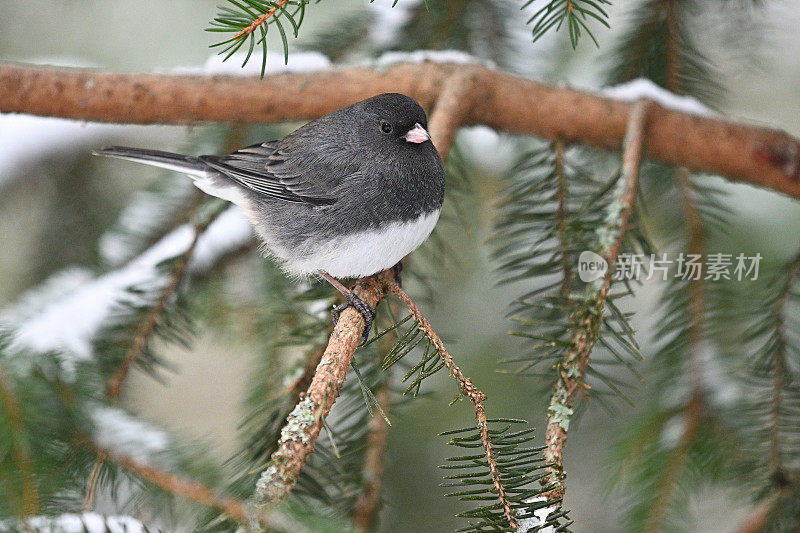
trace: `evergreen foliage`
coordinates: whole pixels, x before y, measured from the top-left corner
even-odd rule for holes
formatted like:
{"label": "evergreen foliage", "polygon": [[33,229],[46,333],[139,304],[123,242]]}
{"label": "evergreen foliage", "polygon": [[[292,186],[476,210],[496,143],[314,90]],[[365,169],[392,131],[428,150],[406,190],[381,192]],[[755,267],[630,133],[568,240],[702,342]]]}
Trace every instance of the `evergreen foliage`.
{"label": "evergreen foliage", "polygon": [[[571,45],[575,49],[583,32],[591,38],[595,45],[599,46],[587,23],[598,22],[608,28],[610,27],[607,21],[608,15],[602,6],[612,4],[606,0],[553,0],[542,7],[528,20],[529,24],[533,23],[533,41],[537,40],[554,27],[556,32],[565,25],[568,30]],[[530,5],[535,0],[529,0],[523,7]]]}
{"label": "evergreen foliage", "polygon": [[[529,446],[534,439],[534,428],[526,428],[526,421],[513,419],[489,419],[490,429],[502,481],[507,490],[516,518],[528,532],[545,531],[566,531],[570,522],[564,522],[565,513],[552,507],[559,502],[549,502],[540,495],[548,488],[539,486],[538,481],[544,476],[541,452],[543,448]],[[456,515],[468,519],[470,526],[457,530],[466,532],[503,531],[509,528],[508,521],[504,515],[501,506],[497,503],[488,463],[482,449],[480,430],[472,427],[443,432],[439,435],[450,437],[449,444],[462,450],[465,454],[447,458],[446,463],[439,467],[447,471],[442,486],[454,491],[445,495],[464,501],[476,502],[477,507]],[[544,518],[536,512],[547,508]]]}
{"label": "evergreen foliage", "polygon": [[[328,285],[288,279],[256,250],[247,223],[221,202],[200,196],[185,178],[165,173],[137,195],[100,240],[99,265],[58,272],[3,311],[0,335],[0,531],[65,529],[68,522],[89,531],[154,530],[238,531],[254,517],[250,503],[261,472],[269,468],[287,418],[301,402],[331,330],[328,312],[337,299]],[[671,269],[652,314],[658,318],[646,345],[633,329],[632,303],[639,297],[637,281],[612,275],[608,298],[597,308],[597,282],[581,280],[577,267],[582,252],[601,252],[613,240],[622,175],[619,156],[557,142],[504,137],[502,141],[517,161],[500,185],[487,184],[464,137],[458,137],[446,162],[447,197],[440,225],[403,271],[405,282],[432,301],[451,270],[464,267],[449,238],[455,231],[476,239],[475,216],[503,189],[489,236],[499,282],[515,294],[508,308],[517,350],[499,360],[502,370],[514,370],[525,387],[551,392],[567,373],[582,387],[576,409],[555,400],[542,410],[565,431],[575,431],[576,412],[597,399],[607,410],[637,413],[614,445],[613,503],[626,510],[621,529],[628,531],[684,531],[692,527],[691,502],[707,487],[734,487],[755,506],[767,506],[764,531],[789,531],[800,525],[800,274],[800,256],[765,258],[758,280],[681,278]],[[380,305],[371,341],[357,351],[340,395],[288,500],[271,510],[274,531],[345,531],[353,528],[361,500],[375,479],[365,466],[375,419],[390,425],[417,396],[443,397],[430,378],[448,365],[422,323],[390,300]],[[511,22],[519,7],[536,9],[528,22],[534,40],[565,27],[573,49],[599,25],[611,26],[605,0],[549,0],[533,5],[502,0],[442,2],[395,1],[390,5],[406,14],[394,32],[376,40],[372,27],[379,18],[369,5],[341,26],[330,26],[307,45],[339,60],[370,58],[388,50],[456,49],[510,69],[516,52]],[[119,405],[119,389],[132,367],[160,379],[173,370],[162,356],[166,345],[190,346],[199,329],[257,347],[237,452],[222,466],[211,460],[203,442],[186,443]],[[459,451],[443,463],[447,495],[458,501],[466,531],[506,531],[512,528],[497,487],[499,478],[520,531],[566,532],[572,523],[559,498],[548,499],[554,485],[542,446],[535,446],[534,429],[519,419],[489,418],[487,434],[494,455],[488,460],[481,424],[442,432]],[[719,179],[644,161],[631,219],[621,241],[620,257],[740,252],[732,232],[738,218]],[[626,11],[627,23],[607,54],[607,84],[646,77],[669,90],[718,106],[726,93],[698,30],[696,1],[644,0]],[[259,49],[265,74],[268,31],[278,32],[286,60],[290,36],[298,37],[310,1],[226,0],[209,30],[226,34],[216,45],[227,60],[238,51],[246,64]],[[281,135],[274,127],[202,127],[186,151],[210,153]],[[564,359],[585,329],[593,344],[585,374]],[[158,476],[188,483],[242,506],[238,517],[219,499],[188,496]],[[73,316],[81,301],[88,316]],[[618,259],[617,274],[630,266]]]}
{"label": "evergreen foliage", "polygon": [[[581,281],[575,268],[582,251],[597,250],[602,233],[596,230],[602,225],[620,175],[617,170],[607,179],[595,177],[586,169],[603,165],[598,155],[583,151],[565,150],[560,143],[541,144],[523,154],[512,171],[510,184],[500,207],[502,214],[497,225],[500,246],[495,251],[503,283],[524,283],[525,292],[511,304],[509,315],[518,327],[511,333],[527,340],[525,352],[502,362],[515,365],[518,372],[536,376],[552,376],[551,368],[559,366],[577,325],[576,321],[593,303],[587,297],[593,283]],[[632,293],[632,287],[625,280],[614,282],[606,307],[610,311],[603,318],[597,337],[606,358],[593,356],[588,373],[610,392],[625,397],[616,367],[622,365],[641,381],[636,365],[642,357],[629,320],[630,315],[619,308],[617,301]],[[650,250],[648,242],[635,223],[628,229],[622,253],[643,253]],[[602,391],[593,384],[593,392]],[[542,384],[549,389],[546,379]]]}

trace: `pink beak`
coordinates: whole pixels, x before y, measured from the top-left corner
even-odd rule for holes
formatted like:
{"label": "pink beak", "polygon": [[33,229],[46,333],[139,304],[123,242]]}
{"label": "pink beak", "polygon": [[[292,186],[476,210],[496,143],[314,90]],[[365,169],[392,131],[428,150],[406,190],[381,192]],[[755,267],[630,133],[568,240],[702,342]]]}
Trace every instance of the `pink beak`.
{"label": "pink beak", "polygon": [[422,143],[426,141],[430,140],[430,136],[428,132],[417,122],[412,129],[408,131],[404,138],[407,142],[418,143]]}

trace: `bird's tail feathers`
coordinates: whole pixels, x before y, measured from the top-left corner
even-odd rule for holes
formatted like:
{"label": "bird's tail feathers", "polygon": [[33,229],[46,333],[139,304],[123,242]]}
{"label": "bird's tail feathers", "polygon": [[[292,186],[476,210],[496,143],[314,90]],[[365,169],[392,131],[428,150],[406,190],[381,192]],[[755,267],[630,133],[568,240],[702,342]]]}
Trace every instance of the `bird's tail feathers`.
{"label": "bird's tail feathers", "polygon": [[207,194],[223,199],[244,207],[249,205],[245,190],[196,156],[190,156],[155,150],[124,147],[106,147],[93,151],[93,155],[103,155],[142,163],[183,173],[192,178],[195,186]]}
{"label": "bird's tail feathers", "polygon": [[156,150],[113,146],[92,151],[93,155],[101,155],[138,162],[183,173],[196,178],[206,178],[213,172],[207,164],[203,162],[197,157]]}

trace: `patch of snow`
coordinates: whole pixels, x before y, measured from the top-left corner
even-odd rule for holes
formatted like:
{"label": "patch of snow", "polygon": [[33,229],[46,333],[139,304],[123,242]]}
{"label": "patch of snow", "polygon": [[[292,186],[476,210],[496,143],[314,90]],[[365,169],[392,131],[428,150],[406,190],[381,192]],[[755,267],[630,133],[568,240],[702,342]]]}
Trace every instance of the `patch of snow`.
{"label": "patch of snow", "polygon": [[319,300],[313,300],[309,302],[306,308],[309,315],[321,320],[326,318],[330,311],[330,301],[327,299],[323,299]]}
{"label": "patch of snow", "polygon": [[716,113],[694,98],[673,93],[659,86],[650,80],[643,78],[638,78],[625,83],[610,87],[606,87],[600,90],[600,95],[616,100],[631,103],[645,98],[653,100],[665,108],[700,116],[715,116]]}
{"label": "patch of snow", "polygon": [[176,210],[184,206],[190,195],[194,194],[195,188],[190,180],[181,175],[170,175],[166,186],[157,190],[139,190],[134,192],[131,199],[121,212],[115,225],[101,236],[98,245],[100,256],[105,264],[118,267],[134,258],[146,243],[138,235],[154,235],[173,219]]}
{"label": "patch of snow", "polygon": [[204,271],[212,267],[218,260],[222,256],[243,247],[252,241],[254,237],[252,226],[240,208],[233,205],[214,220],[199,238],[194,250],[190,265],[192,272]]}
{"label": "patch of snow", "polygon": [[0,532],[9,532],[22,530],[34,533],[143,533],[146,529],[141,522],[129,516],[103,516],[96,513],[68,514],[56,516],[39,516],[31,517],[21,521],[13,520],[6,520],[0,521]]}
{"label": "patch of snow", "polygon": [[494,63],[490,61],[486,61],[459,50],[417,50],[410,52],[402,52],[394,51],[386,52],[373,61],[373,65],[379,68],[385,68],[398,63],[420,64],[426,62],[441,63],[470,64],[478,64],[490,67],[495,67]]}
{"label": "patch of snow", "polygon": [[457,144],[461,155],[466,158],[482,172],[489,175],[498,176],[505,176],[511,169],[519,155],[519,147],[506,136],[501,135],[493,129],[486,126],[463,127],[458,131]]}
{"label": "patch of snow", "polygon": [[[547,520],[549,515],[557,510],[559,506],[555,505],[548,507],[544,507],[533,511],[533,517],[518,520],[519,529],[519,533],[527,533],[544,524]],[[544,496],[539,496],[529,499],[524,503],[534,503],[547,501]],[[537,530],[541,533],[554,533],[556,529],[552,526],[548,526]]]}
{"label": "patch of snow", "polygon": [[[57,274],[44,284],[45,290],[38,289],[22,299],[23,304],[3,312],[2,317],[13,334],[12,351],[30,350],[40,353],[54,351],[60,353],[63,371],[68,376],[73,373],[75,362],[91,358],[93,338],[101,328],[109,324],[114,315],[128,305],[138,303],[141,297],[128,292],[131,287],[156,290],[164,284],[165,278],[157,269],[158,264],[186,252],[195,237],[194,229],[189,223],[177,228],[123,267],[95,278],[90,278],[86,271],[72,271]],[[213,266],[221,256],[244,246],[253,238],[251,226],[238,207],[231,207],[220,215],[198,239],[190,264],[192,272],[201,272]]]}
{"label": "patch of snow", "polygon": [[120,409],[103,406],[99,406],[91,411],[90,416],[94,425],[94,441],[102,447],[132,458],[138,462],[147,464],[151,463],[153,457],[164,452],[167,448],[169,441],[167,434],[163,431],[137,419]]}
{"label": "patch of snow", "polygon": [[30,350],[41,353],[55,351],[60,353],[62,360],[62,368],[68,376],[73,372],[75,362],[88,359],[92,353],[92,343],[94,336],[101,327],[105,326],[116,311],[120,311],[126,304],[137,303],[137,297],[127,290],[132,287],[156,290],[165,280],[157,271],[157,265],[184,252],[189,246],[194,236],[192,227],[185,225],[175,230],[124,267],[76,285],[71,291],[65,291],[58,297],[45,301],[43,306],[23,321],[12,324],[13,340],[10,347],[12,351]]}
{"label": "patch of snow", "polygon": [[[189,66],[175,68],[168,71],[175,74],[196,75],[202,74],[211,75],[261,76],[261,57],[254,54],[246,64],[242,66],[247,54],[243,52],[238,52],[223,62],[223,56],[215,54],[210,56],[201,67]],[[268,50],[267,55],[265,74],[300,73],[317,72],[331,68],[331,63],[327,56],[317,51],[294,52],[289,54],[288,63],[285,63],[283,53]]]}
{"label": "patch of snow", "polygon": [[686,426],[684,418],[680,413],[671,417],[663,426],[659,439],[660,444],[665,448],[672,448],[676,446],[684,432]]}
{"label": "patch of snow", "polygon": [[704,342],[698,349],[698,353],[703,369],[703,383],[709,403],[716,407],[731,407],[744,396],[738,381],[732,378],[730,370],[725,367],[718,351],[708,342]]}
{"label": "patch of snow", "polygon": [[20,296],[13,306],[0,311],[0,323],[7,324],[12,324],[20,322],[31,317],[49,303],[67,295],[79,287],[91,281],[95,276],[87,269],[79,267],[70,267],[53,274],[34,289]]}

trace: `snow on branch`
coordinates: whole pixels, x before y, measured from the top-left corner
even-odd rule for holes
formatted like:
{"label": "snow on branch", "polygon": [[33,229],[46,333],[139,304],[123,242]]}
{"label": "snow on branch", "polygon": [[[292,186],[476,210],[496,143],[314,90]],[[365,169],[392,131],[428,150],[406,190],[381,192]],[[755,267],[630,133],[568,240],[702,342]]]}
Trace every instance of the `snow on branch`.
{"label": "snow on branch", "polygon": [[[385,68],[360,67],[322,70],[318,72],[271,75],[261,80],[256,77],[129,74],[0,63],[0,112],[33,114],[105,122],[152,124],[190,124],[198,121],[275,122],[313,119],[379,92],[400,92],[416,98],[425,108],[432,108],[454,73],[463,68],[473,69],[476,97],[465,113],[465,124],[482,124],[500,130],[616,150],[621,148],[632,104],[572,89],[535,82],[481,66],[434,62],[424,56],[419,64],[398,64]],[[651,159],[697,171],[713,173],[765,187],[800,198],[800,143],[783,132],[701,116],[694,105],[690,114],[683,111],[687,104],[682,101],[675,110],[656,103],[650,113],[654,127],[649,130],[644,143]],[[633,86],[610,93],[626,99],[636,90],[654,91]],[[663,94],[655,99],[664,104]]]}
{"label": "snow on branch", "polygon": [[[58,352],[62,362],[62,367],[67,375],[74,370],[75,363],[91,357],[93,340],[99,331],[110,324],[116,315],[132,304],[140,303],[141,295],[130,291],[134,289],[159,289],[168,280],[157,267],[163,262],[179,256],[191,246],[195,237],[195,230],[189,223],[177,228],[123,267],[93,278],[86,271],[73,269],[55,275],[45,286],[44,292],[23,297],[21,306],[3,311],[0,318],[15,334],[10,351],[31,350],[38,353]],[[252,228],[238,207],[231,207],[214,220],[198,238],[188,266],[190,273],[199,274],[211,268],[219,259],[252,243]]]}
{"label": "snow on branch", "polygon": [[34,516],[21,521],[13,520],[0,521],[0,532],[24,531],[34,533],[145,533],[150,530],[137,519],[127,516],[105,516],[95,513],[88,513],[76,514],[67,513],[57,516]]}

